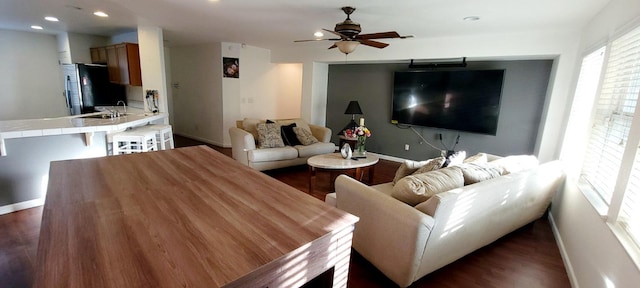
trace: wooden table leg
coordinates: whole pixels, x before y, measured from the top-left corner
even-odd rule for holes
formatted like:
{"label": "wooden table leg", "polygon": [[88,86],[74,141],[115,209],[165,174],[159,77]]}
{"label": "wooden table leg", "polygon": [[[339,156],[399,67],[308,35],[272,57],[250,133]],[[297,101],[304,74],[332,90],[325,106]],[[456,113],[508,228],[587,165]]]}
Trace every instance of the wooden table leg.
{"label": "wooden table leg", "polygon": [[316,175],[316,171],[315,167],[309,166],[309,174],[308,172],[309,178],[309,194],[312,194],[313,192],[313,186]]}
{"label": "wooden table leg", "polygon": [[363,168],[356,168],[355,175],[355,177],[354,178],[359,181],[362,181],[363,179],[363,175],[364,173]]}
{"label": "wooden table leg", "polygon": [[372,184],[373,182],[374,176],[374,172],[375,164],[371,166],[370,165],[368,169],[369,169],[368,181],[367,184]]}

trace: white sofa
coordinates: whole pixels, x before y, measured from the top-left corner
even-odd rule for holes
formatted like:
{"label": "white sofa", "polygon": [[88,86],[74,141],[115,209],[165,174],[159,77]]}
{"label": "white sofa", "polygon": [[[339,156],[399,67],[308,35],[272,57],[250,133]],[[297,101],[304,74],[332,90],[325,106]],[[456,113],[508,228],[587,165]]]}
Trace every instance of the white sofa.
{"label": "white sofa", "polygon": [[331,129],[316,125],[309,124],[301,119],[278,119],[273,121],[280,123],[296,123],[308,126],[312,134],[319,142],[311,145],[306,145],[287,146],[279,148],[257,148],[257,140],[255,135],[256,131],[252,131],[257,123],[263,122],[266,120],[247,119],[236,121],[236,127],[231,127],[229,130],[232,146],[232,157],[239,162],[260,171],[286,167],[306,164],[309,157],[316,155],[335,152],[335,144],[330,142],[331,134]]}
{"label": "white sofa", "polygon": [[330,205],[334,200],[338,208],[357,216],[361,219],[355,226],[353,248],[399,286],[405,287],[424,276],[460,258],[541,217],[549,206],[552,197],[564,179],[564,174],[560,161],[553,161],[522,171],[487,180],[437,194],[419,206],[423,212],[390,196],[393,188],[393,183],[368,186],[344,175],[339,176],[335,183],[336,193],[328,194],[326,200]]}

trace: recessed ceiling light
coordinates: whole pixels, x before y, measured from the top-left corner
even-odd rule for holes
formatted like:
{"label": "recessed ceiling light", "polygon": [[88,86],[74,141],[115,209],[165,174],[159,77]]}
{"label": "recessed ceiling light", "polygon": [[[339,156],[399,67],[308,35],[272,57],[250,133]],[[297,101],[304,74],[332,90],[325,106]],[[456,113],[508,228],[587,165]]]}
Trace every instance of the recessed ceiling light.
{"label": "recessed ceiling light", "polygon": [[463,20],[466,21],[476,21],[480,20],[480,17],[478,16],[466,16],[468,17],[464,17]]}
{"label": "recessed ceiling light", "polygon": [[106,17],[110,16],[106,13],[101,11],[97,11],[93,13],[95,15],[101,17]]}
{"label": "recessed ceiling light", "polygon": [[315,37],[323,37],[324,35],[322,32],[318,31],[313,34]]}
{"label": "recessed ceiling light", "polygon": [[58,22],[59,20],[58,18],[51,16],[48,16],[44,17],[45,20],[53,22]]}
{"label": "recessed ceiling light", "polygon": [[37,30],[43,30],[43,27],[38,25],[32,25],[31,28]]}

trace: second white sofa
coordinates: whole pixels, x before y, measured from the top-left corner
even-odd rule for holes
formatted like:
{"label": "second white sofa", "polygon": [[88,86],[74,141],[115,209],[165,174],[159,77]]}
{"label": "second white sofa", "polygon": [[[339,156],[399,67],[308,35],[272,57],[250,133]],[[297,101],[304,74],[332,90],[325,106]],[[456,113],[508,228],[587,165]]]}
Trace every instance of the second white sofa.
{"label": "second white sofa", "polygon": [[319,142],[309,145],[299,145],[274,148],[258,148],[257,141],[257,136],[256,124],[263,123],[267,120],[262,120],[245,118],[236,122],[236,127],[231,127],[229,130],[232,146],[232,157],[241,163],[260,171],[306,164],[308,158],[315,155],[331,153],[335,152],[335,144],[330,142],[331,134],[331,129],[316,125],[309,124],[305,121],[301,119],[279,119],[274,121],[284,125],[294,123],[298,124],[298,127],[308,127],[311,133]]}

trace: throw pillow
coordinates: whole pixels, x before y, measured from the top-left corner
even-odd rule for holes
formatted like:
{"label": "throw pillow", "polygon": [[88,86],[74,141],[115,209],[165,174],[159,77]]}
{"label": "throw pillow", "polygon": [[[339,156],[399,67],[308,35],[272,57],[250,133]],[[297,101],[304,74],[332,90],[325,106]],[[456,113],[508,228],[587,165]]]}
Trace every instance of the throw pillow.
{"label": "throw pillow", "polygon": [[312,134],[310,130],[300,127],[293,127],[293,130],[296,135],[298,140],[303,144],[301,145],[309,145],[313,144],[318,143],[318,141]]}
{"label": "throw pillow", "polygon": [[439,169],[443,166],[446,160],[444,157],[436,157],[438,158],[431,159],[431,161],[425,165],[416,170],[413,174],[420,174]]}
{"label": "throw pillow", "polygon": [[464,163],[487,163],[488,161],[488,157],[486,153],[479,153],[477,154],[469,157],[462,162]]}
{"label": "throw pillow", "polygon": [[260,123],[256,125],[258,133],[258,142],[259,148],[272,148],[285,147],[281,136],[279,125],[275,123]]}
{"label": "throw pillow", "polygon": [[462,172],[459,167],[450,167],[419,174],[407,176],[397,182],[392,191],[391,196],[409,205],[414,206],[427,200],[437,193],[448,191],[452,189],[463,187],[464,183]]}
{"label": "throw pillow", "polygon": [[[442,157],[435,158],[423,161],[419,161],[405,160],[401,165],[396,171],[393,181],[393,185],[402,178],[412,174],[422,167],[427,166],[438,166],[432,169],[429,169],[429,171],[439,169],[443,164],[446,158]],[[428,171],[423,171],[426,172]]]}
{"label": "throw pillow", "polygon": [[458,151],[447,156],[444,165],[441,167],[448,167],[457,165],[463,163],[463,162],[466,157],[466,151]]}
{"label": "throw pillow", "polygon": [[493,165],[501,170],[501,174],[504,175],[530,169],[539,165],[539,161],[535,156],[531,155],[514,155],[505,157],[489,162],[489,164]]}
{"label": "throw pillow", "polygon": [[290,124],[281,126],[281,135],[283,139],[285,145],[290,146],[294,146],[303,144],[298,140],[297,136],[293,130],[294,127],[297,127],[295,122]]}
{"label": "throw pillow", "polygon": [[296,127],[300,127],[308,130],[311,131],[311,129],[309,125],[305,120],[300,118],[295,118],[297,119],[278,120],[277,122],[282,125],[289,125],[293,123],[296,123]]}
{"label": "throw pillow", "polygon": [[457,166],[461,169],[463,175],[464,181],[464,185],[468,185],[491,179],[501,176],[501,169],[487,163],[482,164],[478,163],[464,163]]}

